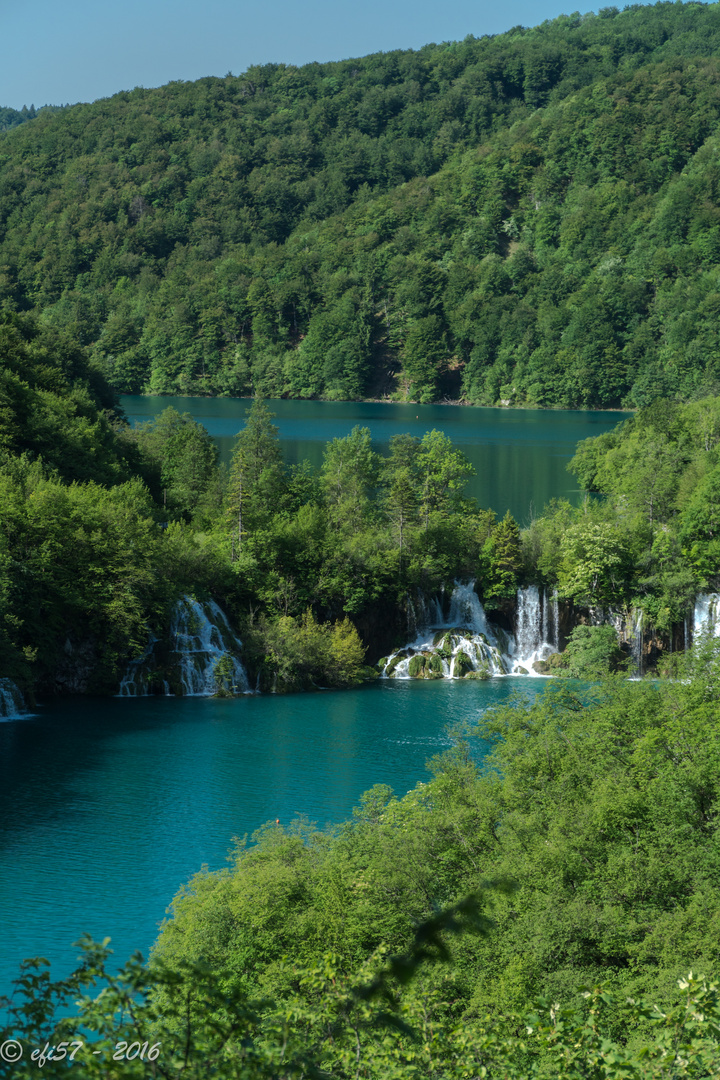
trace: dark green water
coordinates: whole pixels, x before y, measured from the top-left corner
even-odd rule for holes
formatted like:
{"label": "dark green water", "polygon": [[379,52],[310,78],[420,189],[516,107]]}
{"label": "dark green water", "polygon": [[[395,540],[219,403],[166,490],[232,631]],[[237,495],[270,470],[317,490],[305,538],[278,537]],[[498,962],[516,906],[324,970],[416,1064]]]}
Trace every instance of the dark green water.
{"label": "dark green water", "polygon": [[[322,463],[323,446],[333,438],[346,436],[356,424],[369,427],[378,450],[386,448],[392,434],[407,432],[421,437],[427,430],[442,429],[469,458],[477,473],[467,486],[467,493],[502,516],[508,509],[521,524],[540,511],[553,496],[576,500],[580,497],[575,478],[565,469],[579,440],[608,431],[630,414],[619,412],[517,410],[452,406],[280,400],[267,402],[275,415],[286,460],[290,463],[308,460],[317,467]],[[249,400],[224,398],[124,396],[120,401],[131,422],[151,419],[170,405],[181,412],[190,412],[217,441],[224,459],[229,460],[234,437],[243,425]]]}
{"label": "dark green water", "polygon": [[300,814],[322,824],[344,820],[364,789],[385,782],[401,795],[426,778],[425,761],[448,746],[444,725],[478,717],[486,708],[517,691],[530,695],[543,691],[545,681],[504,678],[486,682],[382,682],[356,690],[280,697],[251,696],[233,700],[156,698],[115,700],[73,699],[42,708],[35,717],[0,723],[0,994],[7,992],[22,957],[41,955],[49,958],[58,977],[71,971],[76,953],[71,944],[86,930],[99,939],[109,935],[121,963],[138,947],[146,954],[173,894],[204,864],[222,868],[233,837],[249,833],[271,818],[287,823]]}

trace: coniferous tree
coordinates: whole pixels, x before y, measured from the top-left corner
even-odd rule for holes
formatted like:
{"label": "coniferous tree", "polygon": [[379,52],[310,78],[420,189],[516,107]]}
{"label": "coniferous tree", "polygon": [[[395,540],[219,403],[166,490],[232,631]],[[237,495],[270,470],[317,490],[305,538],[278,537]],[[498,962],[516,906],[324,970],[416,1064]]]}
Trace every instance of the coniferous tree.
{"label": "coniferous tree", "polygon": [[250,409],[246,411],[247,419],[245,428],[237,434],[231,465],[227,505],[232,524],[231,530],[237,538],[239,550],[242,545],[244,535],[277,510],[284,490],[284,476],[278,429],[271,423],[274,416],[261,398],[256,396]]}

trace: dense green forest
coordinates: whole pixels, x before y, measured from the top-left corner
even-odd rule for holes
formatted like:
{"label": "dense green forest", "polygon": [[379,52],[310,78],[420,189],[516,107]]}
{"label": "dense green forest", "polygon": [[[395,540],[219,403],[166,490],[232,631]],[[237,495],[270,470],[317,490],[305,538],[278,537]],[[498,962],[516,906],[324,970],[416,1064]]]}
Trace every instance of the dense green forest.
{"label": "dense green forest", "polygon": [[63,106],[54,106],[46,105],[36,111],[34,104],[29,107],[25,106],[20,110],[4,107],[0,107],[0,132],[7,131],[24,123],[35,118],[41,111],[53,112],[57,112],[61,110]]}
{"label": "dense green forest", "polygon": [[44,111],[0,135],[0,302],[6,311],[35,311],[46,327],[70,332],[86,345],[114,388],[129,391],[341,398],[372,396],[567,407],[643,406],[658,397],[692,401],[718,388],[718,149],[720,12],[715,4],[665,3],[558,18],[534,28],[326,64],[257,66],[240,75],[123,93],[91,104]]}
{"label": "dense green forest", "polygon": [[154,422],[131,430],[116,411],[110,389],[81,346],[30,319],[8,315],[0,333],[3,351],[0,549],[0,659],[3,673],[29,691],[114,691],[127,661],[142,651],[151,635],[167,635],[172,609],[181,593],[216,597],[242,629],[247,664],[264,687],[302,689],[321,679],[325,685],[346,685],[362,677],[365,647],[373,637],[377,649],[400,643],[407,629],[406,602],[408,588],[432,590],[459,574],[473,576],[482,564],[487,595],[512,598],[520,564],[519,527],[508,517],[502,522],[463,497],[462,486],[471,468],[441,432],[395,438],[385,460],[372,450],[369,432],[362,428],[328,445],[322,470],[284,467],[272,416],[257,398],[238,437],[230,474],[219,469],[215,446],[201,425],[169,408]]}
{"label": "dense green forest", "polygon": [[472,579],[490,616],[511,631],[518,588],[532,583],[558,593],[572,647],[553,661],[557,674],[608,671],[623,661],[606,628],[577,626],[642,611],[652,652],[647,667],[664,669],[699,592],[718,589],[720,406],[717,399],[650,405],[611,433],[582,443],[571,465],[589,495],[581,507],[557,500],[522,531],[509,515],[501,520],[462,493],[472,467],[442,432],[394,436],[385,457],[373,451],[369,430],[359,428],[327,445],[321,469],[284,465],[272,415],[259,397],[251,404],[228,471],[219,467],[217,450],[203,427],[172,409],[132,431],[123,419],[91,350],[32,316],[9,314],[0,326],[1,374],[0,659],[3,674],[28,692],[115,692],[126,665],[153,638],[166,638],[176,600],[183,593],[217,600],[241,632],[248,674],[264,689],[297,690],[319,685],[349,685],[369,675],[368,666],[411,639],[413,599],[432,596],[456,578]]}

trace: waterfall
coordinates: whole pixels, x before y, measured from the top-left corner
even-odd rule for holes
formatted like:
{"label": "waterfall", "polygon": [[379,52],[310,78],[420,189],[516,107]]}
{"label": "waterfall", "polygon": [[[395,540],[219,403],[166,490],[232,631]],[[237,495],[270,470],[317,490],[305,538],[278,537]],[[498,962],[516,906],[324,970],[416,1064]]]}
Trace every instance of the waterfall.
{"label": "waterfall", "polygon": [[227,675],[233,693],[247,692],[249,688],[245,670],[233,652],[240,651],[241,643],[229,626],[226,615],[213,600],[202,605],[192,598],[185,596],[177,603],[171,627],[171,639],[174,651],[178,654],[180,679],[184,696],[210,696],[216,692],[215,674],[217,665],[223,658],[227,658]]}
{"label": "waterfall", "polygon": [[710,593],[701,593],[696,598],[693,617],[693,639],[702,634],[720,636],[720,594]]}
{"label": "waterfall", "polygon": [[559,602],[557,589],[554,589],[552,596],[552,608],[553,630],[552,643],[555,651],[559,651],[560,645],[559,614]]}
{"label": "waterfall", "polygon": [[5,720],[18,719],[27,715],[26,706],[22,693],[12,680],[5,678],[0,678],[0,720]]}
{"label": "waterfall", "polygon": [[218,689],[216,674],[229,694],[250,692],[246,672],[238,657],[242,644],[231,628],[223,610],[212,600],[201,603],[189,596],[184,596],[177,602],[171,621],[169,641],[160,642],[152,637],[143,653],[129,663],[120,684],[118,697],[148,696],[156,686],[162,686],[163,695],[171,695],[173,683],[176,690],[184,696],[212,696]]}
{"label": "waterfall", "polygon": [[474,587],[474,581],[466,582],[456,581],[451,595],[449,615],[445,619],[442,599],[437,597],[418,606],[424,613],[425,625],[420,627],[412,643],[389,657],[383,662],[383,676],[400,679],[421,678],[457,678],[476,673],[475,678],[507,673],[508,663],[501,650],[497,634],[490,626]]}
{"label": "waterfall", "polygon": [[407,629],[408,635],[417,633],[418,623],[417,617],[413,603],[409,593],[406,593],[406,605]]}
{"label": "waterfall", "polygon": [[525,658],[534,657],[543,640],[543,620],[541,616],[541,603],[538,587],[530,586],[523,589],[518,590],[517,599],[518,603],[517,616],[516,650],[519,657]]}
{"label": "waterfall", "polygon": [[558,651],[559,629],[559,607],[556,592],[550,604],[547,590],[543,591],[542,599],[538,587],[533,585],[517,590],[517,628],[515,646],[513,653],[513,671],[520,673],[532,673],[536,662],[546,660],[548,656]]}
{"label": "waterfall", "polygon": [[633,612],[632,635],[632,653],[634,669],[634,678],[642,678],[643,636],[643,610],[638,608]]}
{"label": "waterfall", "polygon": [[449,621],[447,625],[468,628],[476,634],[482,634],[486,636],[493,636],[489,628],[484,610],[475,590],[475,580],[465,583],[456,583],[451,598]]}
{"label": "waterfall", "polygon": [[424,625],[420,625],[412,642],[381,662],[383,676],[401,679],[420,678],[428,679],[469,677],[476,678],[510,674],[523,675],[538,675],[535,665],[559,650],[559,604],[556,590],[550,597],[547,589],[542,594],[536,585],[517,590],[517,633],[515,637],[490,624],[475,589],[475,581],[455,581],[450,601],[448,618],[444,617],[442,600],[418,601],[416,610],[424,614]]}
{"label": "waterfall", "polygon": [[151,667],[150,663],[157,639],[151,636],[148,646],[140,656],[130,661],[119,687],[118,697],[139,697],[146,696],[150,693]]}

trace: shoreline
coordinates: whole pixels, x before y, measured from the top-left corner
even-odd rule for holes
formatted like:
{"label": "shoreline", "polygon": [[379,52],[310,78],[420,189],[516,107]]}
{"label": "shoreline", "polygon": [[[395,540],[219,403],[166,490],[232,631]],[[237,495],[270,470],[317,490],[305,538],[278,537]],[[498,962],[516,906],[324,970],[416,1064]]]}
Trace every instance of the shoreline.
{"label": "shoreline", "polygon": [[[447,400],[425,403],[409,401],[399,401],[387,398],[344,399],[340,400],[320,398],[265,397],[264,401],[303,402],[319,402],[331,405],[370,404],[410,406],[422,408],[429,407],[460,407],[470,409],[490,409],[502,411],[523,411],[557,413],[573,412],[588,413],[622,413],[632,416],[640,410],[636,407],[632,408],[612,407],[596,408],[570,407],[566,408],[530,405],[506,405],[502,404],[488,405],[474,405],[466,400]],[[244,395],[188,393],[140,393],[118,392],[118,399],[125,397],[144,398],[178,398],[231,401],[253,401],[253,395]]]}

